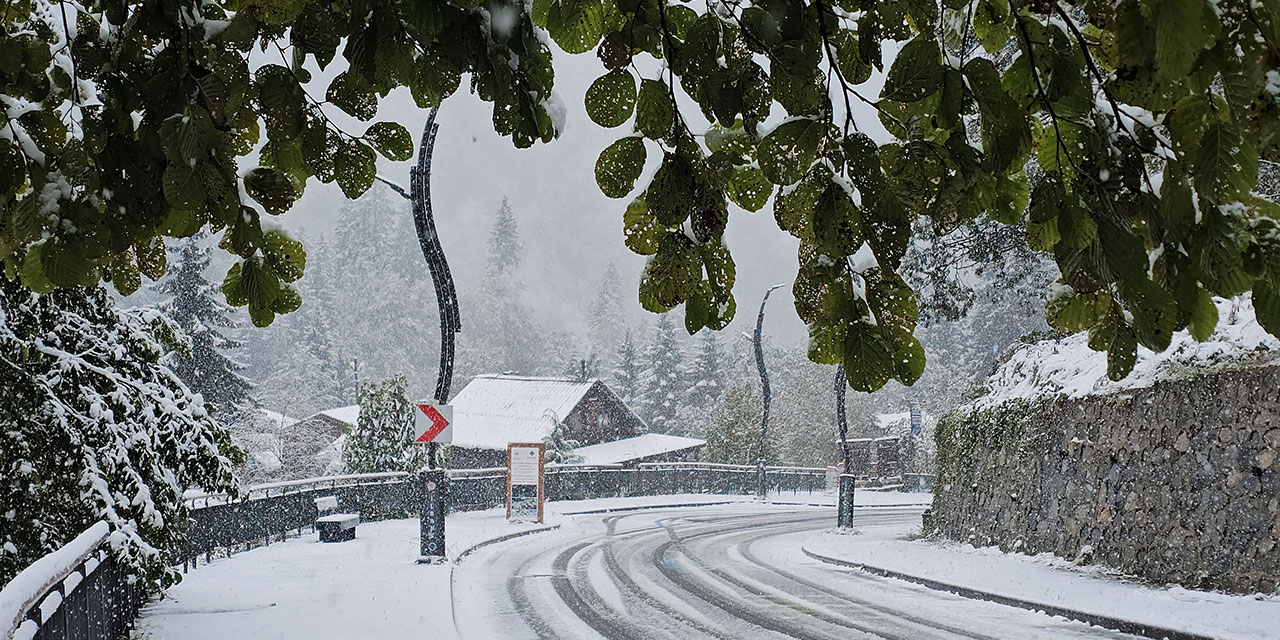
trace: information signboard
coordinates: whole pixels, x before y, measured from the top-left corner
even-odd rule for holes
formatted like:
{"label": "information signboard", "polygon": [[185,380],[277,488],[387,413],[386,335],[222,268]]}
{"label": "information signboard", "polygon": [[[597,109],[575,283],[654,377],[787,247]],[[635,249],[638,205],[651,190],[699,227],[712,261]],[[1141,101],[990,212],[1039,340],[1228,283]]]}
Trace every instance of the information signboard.
{"label": "information signboard", "polygon": [[520,521],[533,521],[539,523],[543,521],[545,447],[543,443],[509,443],[508,451],[507,516],[509,520]]}

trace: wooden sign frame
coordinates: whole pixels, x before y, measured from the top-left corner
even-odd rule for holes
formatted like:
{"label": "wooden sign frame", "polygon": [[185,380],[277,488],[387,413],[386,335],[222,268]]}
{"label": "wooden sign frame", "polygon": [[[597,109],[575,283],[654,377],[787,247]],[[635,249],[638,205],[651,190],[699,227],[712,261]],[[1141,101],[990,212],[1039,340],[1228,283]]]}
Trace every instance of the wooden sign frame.
{"label": "wooden sign frame", "polygon": [[536,523],[543,524],[544,510],[545,470],[545,443],[539,442],[535,443],[509,443],[507,449],[506,500],[507,519],[510,520],[512,511],[513,487],[511,473],[512,469],[513,451],[517,448],[536,448],[538,452],[538,479],[536,492],[537,508]]}

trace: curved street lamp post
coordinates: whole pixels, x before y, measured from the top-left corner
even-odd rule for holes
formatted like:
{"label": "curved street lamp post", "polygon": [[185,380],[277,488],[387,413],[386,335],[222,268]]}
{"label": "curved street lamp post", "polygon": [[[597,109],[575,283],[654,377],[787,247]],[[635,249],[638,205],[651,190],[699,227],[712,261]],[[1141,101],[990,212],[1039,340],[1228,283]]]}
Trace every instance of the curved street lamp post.
{"label": "curved street lamp post", "polygon": [[763,405],[761,437],[758,449],[757,466],[757,496],[763,499],[767,496],[767,486],[765,469],[768,426],[771,400],[771,389],[764,361],[762,342],[762,332],[765,308],[771,293],[775,290],[786,285],[778,284],[766,290],[759,309],[754,337],[754,349],[757,366],[761,380]]}
{"label": "curved street lamp post", "polygon": [[[416,232],[436,290],[441,330],[440,362],[434,400],[440,404],[446,404],[449,398],[455,355],[455,335],[461,330],[456,289],[436,230],[431,203],[430,186],[431,160],[438,127],[435,120],[439,107],[433,107],[428,116],[420,145],[417,165],[410,170],[410,191],[380,176],[376,177],[411,202]],[[438,445],[433,442],[428,445],[428,468],[419,472],[420,517],[420,562],[439,562],[445,559],[445,511],[447,506],[448,484],[445,469],[437,468]]]}

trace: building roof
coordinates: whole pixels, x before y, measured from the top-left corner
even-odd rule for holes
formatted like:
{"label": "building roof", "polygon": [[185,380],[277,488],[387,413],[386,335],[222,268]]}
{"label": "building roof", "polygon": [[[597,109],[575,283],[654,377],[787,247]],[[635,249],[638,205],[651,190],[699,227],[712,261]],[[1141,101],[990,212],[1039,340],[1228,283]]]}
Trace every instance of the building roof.
{"label": "building roof", "polygon": [[347,424],[355,427],[358,421],[360,410],[359,404],[330,409],[319,412],[319,414]]}
{"label": "building roof", "polygon": [[706,440],[661,434],[650,433],[630,438],[577,448],[573,453],[581,457],[584,464],[617,464],[685,450],[706,445]]}
{"label": "building roof", "polygon": [[584,381],[570,378],[538,377],[490,374],[477,376],[450,402],[454,413],[453,446],[486,449],[505,449],[510,442],[540,442],[551,434],[557,420],[562,422],[599,380],[591,379]]}

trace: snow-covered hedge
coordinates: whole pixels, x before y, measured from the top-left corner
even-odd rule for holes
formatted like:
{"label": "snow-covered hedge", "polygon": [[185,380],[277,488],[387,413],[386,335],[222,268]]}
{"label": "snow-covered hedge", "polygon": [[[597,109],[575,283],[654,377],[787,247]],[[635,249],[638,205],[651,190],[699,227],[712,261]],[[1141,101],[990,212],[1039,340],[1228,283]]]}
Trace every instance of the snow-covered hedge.
{"label": "snow-covered hedge", "polygon": [[149,587],[166,586],[178,578],[164,560],[164,551],[179,543],[188,520],[182,492],[190,487],[237,492],[233,466],[239,455],[227,431],[209,416],[201,396],[191,393],[176,376],[158,362],[161,350],[157,335],[174,336],[175,326],[157,311],[119,311],[103,289],[63,289],[39,297],[0,276],[0,438],[0,583],[7,582],[30,563],[67,543],[97,520],[110,525],[112,550],[124,569],[141,577]]}

